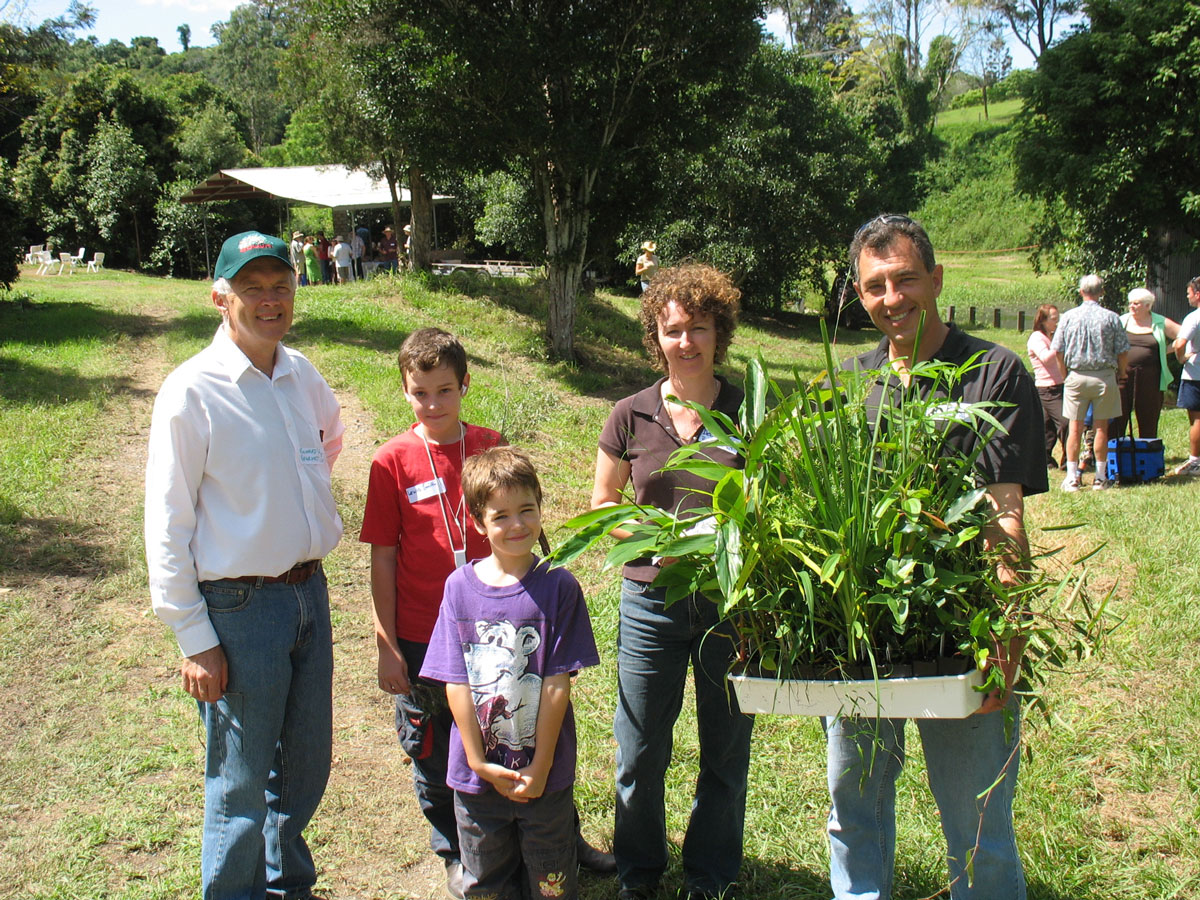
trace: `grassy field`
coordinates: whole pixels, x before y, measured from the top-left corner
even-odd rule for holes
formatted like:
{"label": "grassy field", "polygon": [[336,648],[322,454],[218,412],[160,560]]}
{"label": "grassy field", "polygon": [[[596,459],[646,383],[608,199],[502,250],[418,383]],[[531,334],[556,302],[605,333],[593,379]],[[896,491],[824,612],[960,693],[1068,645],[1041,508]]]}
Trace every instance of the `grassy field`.
{"label": "grassy field", "polygon": [[989,102],[987,119],[985,119],[982,105],[973,106],[950,110],[945,110],[937,114],[936,124],[938,128],[957,125],[982,123],[1001,124],[1010,122],[1020,110],[1024,101],[1019,98],[994,103]]}
{"label": "grassy field", "polygon": [[[96,277],[22,278],[16,295],[0,303],[0,704],[0,898],[183,898],[197,895],[202,743],[194,708],[179,688],[175,642],[149,612],[141,544],[141,480],[150,404],[165,372],[208,342],[218,321],[203,284],[106,272]],[[347,535],[328,562],[335,629],[335,766],[329,791],[310,832],[325,895],[334,899],[443,897],[403,760],[391,734],[389,705],[377,690],[365,551],[357,542],[369,457],[378,443],[410,423],[395,367],[395,349],[410,330],[435,323],[459,333],[470,352],[473,379],[463,415],[498,429],[531,452],[543,474],[552,528],[586,506],[598,432],[614,400],[651,382],[630,297],[600,293],[579,314],[582,362],[571,367],[547,360],[542,337],[544,302],[536,285],[465,279],[452,290],[434,290],[415,281],[380,279],[350,288],[302,288],[290,343],[309,355],[340,395],[349,431],[334,483]],[[1054,720],[1027,722],[1016,822],[1032,898],[1047,900],[1159,900],[1200,897],[1200,692],[1200,624],[1194,575],[1200,537],[1193,523],[1200,483],[1167,480],[1100,494],[1051,492],[1028,502],[1033,539],[1045,547],[1065,540],[1047,527],[1084,522],[1065,539],[1073,555],[1104,544],[1092,563],[1092,584],[1117,587],[1114,611],[1123,621],[1100,659],[1052,685]],[[760,717],[756,729],[748,808],[743,898],[814,900],[828,896],[824,819],[827,807],[822,736],[816,720]],[[603,664],[582,674],[575,693],[581,740],[578,797],[587,836],[606,847],[611,836],[617,578],[592,558],[576,569],[590,602]],[[944,888],[940,832],[915,745],[899,787],[898,898],[931,897]],[[727,370],[735,376],[752,354],[762,353],[776,375],[819,371],[816,320],[799,317],[747,320],[738,333]],[[692,715],[685,703],[667,786],[671,838],[682,836],[698,752]],[[947,304],[992,278],[1002,292],[1023,275],[983,259],[947,257]],[[1170,464],[1185,448],[1183,412],[1168,410],[1162,424]],[[850,355],[876,342],[874,333],[837,334],[838,353]],[[613,881],[584,880],[584,900],[613,896]],[[1024,335],[984,328],[982,334],[1023,351]],[[665,883],[679,886],[677,863]]]}

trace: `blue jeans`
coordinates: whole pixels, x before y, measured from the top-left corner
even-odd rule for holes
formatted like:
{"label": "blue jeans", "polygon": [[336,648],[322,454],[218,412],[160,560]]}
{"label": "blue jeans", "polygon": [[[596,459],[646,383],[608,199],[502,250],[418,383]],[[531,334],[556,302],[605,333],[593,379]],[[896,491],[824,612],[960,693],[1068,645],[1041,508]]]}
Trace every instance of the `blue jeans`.
{"label": "blue jeans", "polygon": [[303,583],[256,585],[226,580],[204,582],[200,587],[229,666],[228,690],[219,702],[199,704],[207,734],[202,871],[203,897],[207,900],[258,900],[267,896],[307,898],[316,879],[314,863],[302,833],[320,803],[331,764],[333,655],[327,587],[324,573],[319,571]]}
{"label": "blue jeans", "polygon": [[742,714],[725,678],[736,650],[730,626],[715,627],[718,617],[715,604],[699,596],[664,607],[662,592],[626,578],[622,586],[618,648],[619,697],[613,726],[617,742],[616,813],[613,847],[623,888],[655,887],[668,863],[664,799],[664,776],[671,758],[673,726],[681,711],[689,659],[694,673],[700,753],[700,766],[691,813],[681,853],[686,887],[717,894],[736,881],[741,863],[747,780],[753,717]]}
{"label": "blue jeans", "polygon": [[[1025,879],[1014,836],[1012,806],[1019,769],[1019,709],[1015,700],[1008,705],[1014,716],[1006,733],[1004,712],[953,719],[916,719],[924,750],[930,786],[939,811],[946,842],[952,900],[1025,900]],[[828,821],[831,856],[831,882],[835,900],[887,900],[891,897],[895,846],[895,781],[904,761],[904,719],[838,718],[826,721],[828,778],[832,806]],[[977,799],[1004,773],[998,784],[982,799]],[[968,876],[967,863],[973,855],[973,876]]]}

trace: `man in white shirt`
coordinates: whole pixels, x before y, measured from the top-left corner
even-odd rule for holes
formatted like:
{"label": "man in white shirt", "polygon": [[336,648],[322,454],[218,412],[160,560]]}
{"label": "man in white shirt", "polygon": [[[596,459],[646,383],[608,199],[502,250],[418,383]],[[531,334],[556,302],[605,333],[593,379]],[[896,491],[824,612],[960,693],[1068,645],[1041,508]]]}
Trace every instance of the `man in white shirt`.
{"label": "man in white shirt", "polygon": [[321,800],[330,769],[332,721],[332,644],[327,588],[320,560],[337,545],[343,528],[330,489],[330,469],[341,448],[343,430],[338,404],[329,386],[303,356],[279,343],[291,326],[296,285],[287,245],[275,237],[248,231],[225,240],[216,265],[212,299],[223,320],[211,344],[168,376],[156,400],[151,427],[146,483],[145,536],[153,610],[172,627],[182,652],[182,686],[197,702],[207,732],[202,872],[204,898],[309,898],[317,875],[302,833]]}
{"label": "man in white shirt", "polygon": [[1188,281],[1187,298],[1192,310],[1183,320],[1173,347],[1177,358],[1183,365],[1177,400],[1178,407],[1189,411],[1189,458],[1175,469],[1174,475],[1200,476],[1200,275]]}

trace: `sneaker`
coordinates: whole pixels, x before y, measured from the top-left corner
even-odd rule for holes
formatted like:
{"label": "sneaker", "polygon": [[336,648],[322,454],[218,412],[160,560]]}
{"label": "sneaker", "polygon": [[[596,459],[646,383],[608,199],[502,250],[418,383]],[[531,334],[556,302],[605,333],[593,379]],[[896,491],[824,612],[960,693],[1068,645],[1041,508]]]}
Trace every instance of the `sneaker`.
{"label": "sneaker", "polygon": [[1075,477],[1067,476],[1062,483],[1062,490],[1065,492],[1076,492],[1080,490],[1081,486],[1081,480],[1077,474]]}
{"label": "sneaker", "polygon": [[1179,476],[1193,476],[1200,475],[1200,459],[1189,459],[1174,469],[1174,475]]}
{"label": "sneaker", "polygon": [[1112,480],[1098,477],[1096,477],[1092,485],[1092,491],[1101,491],[1106,490],[1113,486]]}

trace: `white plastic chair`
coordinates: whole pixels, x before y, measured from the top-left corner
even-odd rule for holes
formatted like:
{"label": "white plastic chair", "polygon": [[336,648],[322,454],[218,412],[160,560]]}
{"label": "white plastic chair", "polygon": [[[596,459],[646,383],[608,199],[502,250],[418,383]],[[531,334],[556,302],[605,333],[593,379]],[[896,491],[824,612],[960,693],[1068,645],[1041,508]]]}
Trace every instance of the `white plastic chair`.
{"label": "white plastic chair", "polygon": [[34,264],[40,261],[39,255],[45,245],[39,244],[37,245],[30,245],[29,250],[25,257],[26,264]]}
{"label": "white plastic chair", "polygon": [[73,269],[75,265],[80,265],[84,263],[85,259],[86,249],[85,247],[80,247],[78,253],[71,257]]}
{"label": "white plastic chair", "polygon": [[95,252],[92,260],[87,263],[87,272],[97,272],[102,268],[105,257],[105,252]]}
{"label": "white plastic chair", "polygon": [[54,263],[54,257],[52,251],[44,250],[36,254],[36,260],[39,267],[36,274],[40,275],[44,275],[48,274],[50,269]]}
{"label": "white plastic chair", "polygon": [[62,275],[65,268],[68,274],[72,273],[74,266],[74,257],[68,252],[59,253],[59,259],[60,265],[57,275]]}

